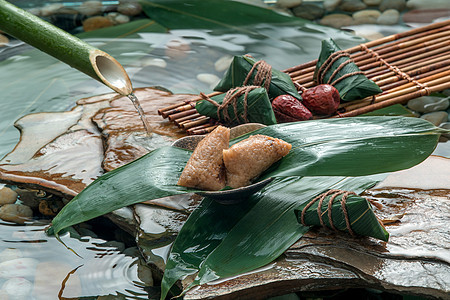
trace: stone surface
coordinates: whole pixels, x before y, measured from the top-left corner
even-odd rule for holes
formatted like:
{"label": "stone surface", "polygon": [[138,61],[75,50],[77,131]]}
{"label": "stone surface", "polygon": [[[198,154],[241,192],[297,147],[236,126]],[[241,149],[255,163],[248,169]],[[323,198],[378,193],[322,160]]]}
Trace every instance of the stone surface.
{"label": "stone surface", "polygon": [[430,23],[440,18],[448,18],[450,15],[450,8],[445,9],[443,8],[441,9],[424,9],[412,10],[408,11],[402,15],[402,18],[405,23]]}
{"label": "stone surface", "polygon": [[19,204],[6,204],[0,207],[0,219],[4,220],[5,221],[13,222],[19,224],[23,224],[28,221],[30,221],[33,216],[33,211],[27,206]]}
{"label": "stone surface", "polygon": [[87,19],[83,21],[83,29],[86,33],[87,32],[103,28],[110,27],[114,25],[112,21],[106,17],[100,16],[95,16]]}
{"label": "stone surface", "polygon": [[208,84],[209,88],[212,89],[218,84],[221,79],[217,75],[209,73],[199,73],[201,74],[197,74],[197,79],[201,82]]}
{"label": "stone surface", "polygon": [[2,47],[6,46],[9,42],[9,38],[2,34],[0,34],[0,47]]}
{"label": "stone surface", "polygon": [[380,11],[384,11],[388,9],[395,9],[398,11],[402,11],[405,9],[406,5],[406,0],[383,0],[379,7]]}
{"label": "stone surface", "polygon": [[81,287],[80,280],[76,273],[72,274],[75,268],[61,262],[51,261],[39,263],[36,267],[34,286],[32,294],[36,300],[46,300],[53,299],[53,297],[61,292],[62,284],[64,282],[64,287],[62,290],[62,296],[67,299],[73,298],[77,299],[81,293]]}
{"label": "stone surface", "polygon": [[416,98],[409,101],[408,100],[407,106],[412,110],[423,113],[426,113],[438,111],[443,111],[447,109],[449,107],[450,103],[449,98],[445,98],[432,96],[421,96],[423,97]]}
{"label": "stone surface", "polygon": [[408,0],[407,3],[407,7],[410,9],[447,9],[449,8],[449,4],[448,0],[426,0],[428,1],[420,0]]}
{"label": "stone surface", "polygon": [[108,13],[106,17],[115,25],[127,23],[130,21],[130,17],[116,12],[110,12],[112,13]]}
{"label": "stone surface", "polygon": [[0,278],[4,278],[8,279],[11,278],[22,277],[27,279],[32,280],[34,276],[38,262],[36,259],[30,258],[17,258],[0,263]]}
{"label": "stone surface", "polygon": [[393,25],[398,23],[400,17],[400,13],[397,10],[393,9],[387,9],[377,18],[376,23],[382,25]]}
{"label": "stone surface", "polygon": [[353,18],[350,16],[343,14],[329,14],[322,18],[319,22],[321,25],[328,26],[336,28],[339,28],[352,25],[353,23]]}
{"label": "stone surface", "polygon": [[223,56],[216,61],[214,65],[215,70],[218,72],[223,72],[228,69],[233,59],[233,57],[229,55],[225,55],[227,56]]}
{"label": "stone surface", "polygon": [[326,11],[331,12],[335,10],[338,6],[340,4],[341,0],[324,0],[323,3],[323,7],[324,7]]}
{"label": "stone surface", "polygon": [[380,16],[381,15],[380,11],[371,9],[365,9],[367,10],[363,10],[353,13],[354,24],[375,24]]}
{"label": "stone surface", "polygon": [[363,2],[359,0],[342,0],[341,4],[339,6],[340,9],[347,12],[354,12],[368,8],[367,7],[367,5]]}
{"label": "stone surface", "polygon": [[447,121],[448,116],[449,116],[447,112],[443,111],[439,111],[435,112],[427,113],[421,116],[421,118],[426,120],[430,122],[436,126],[438,126],[443,123]]}
{"label": "stone surface", "polygon": [[103,9],[103,5],[101,1],[84,1],[86,2],[82,2],[82,3],[77,9],[80,13],[89,16],[98,15],[102,13]]}
{"label": "stone surface", "polygon": [[23,254],[21,250],[16,248],[7,248],[0,252],[0,263],[11,260],[21,258],[23,257]]}
{"label": "stone surface", "polygon": [[292,11],[295,16],[298,17],[309,20],[315,20],[320,18],[324,15],[325,11],[323,8],[317,5],[313,4],[302,4],[293,8],[292,7]]}
{"label": "stone surface", "polygon": [[283,8],[292,8],[296,6],[298,6],[302,4],[302,0],[277,0],[276,3],[277,6]]}
{"label": "stone surface", "polygon": [[138,15],[142,12],[142,8],[140,4],[137,2],[132,1],[130,2],[126,2],[120,1],[122,2],[118,5],[117,10],[120,13],[129,16],[134,16]]}
{"label": "stone surface", "polygon": [[2,289],[4,291],[8,294],[9,298],[7,299],[22,300],[26,300],[30,299],[32,289],[33,285],[31,282],[24,278],[18,277],[14,278],[12,278],[8,280],[3,284]]}
{"label": "stone surface", "polygon": [[382,0],[363,0],[364,3],[369,6],[377,6],[381,4]]}
{"label": "stone surface", "polygon": [[15,191],[8,187],[2,187],[4,188],[0,188],[0,205],[8,204],[12,204],[16,202],[18,195]]}

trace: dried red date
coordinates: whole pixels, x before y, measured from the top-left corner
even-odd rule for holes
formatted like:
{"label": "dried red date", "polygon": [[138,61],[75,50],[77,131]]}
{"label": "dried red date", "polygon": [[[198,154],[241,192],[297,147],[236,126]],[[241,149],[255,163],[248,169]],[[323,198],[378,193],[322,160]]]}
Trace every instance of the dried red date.
{"label": "dried red date", "polygon": [[299,101],[291,95],[281,95],[277,97],[272,101],[272,107],[276,118],[278,123],[293,122],[307,120],[312,119],[312,113]]}
{"label": "dried red date", "polygon": [[302,104],[315,114],[326,115],[330,115],[335,113],[340,103],[340,97],[339,93],[336,88],[330,85],[326,84],[322,84],[306,90],[302,95],[303,100]]}

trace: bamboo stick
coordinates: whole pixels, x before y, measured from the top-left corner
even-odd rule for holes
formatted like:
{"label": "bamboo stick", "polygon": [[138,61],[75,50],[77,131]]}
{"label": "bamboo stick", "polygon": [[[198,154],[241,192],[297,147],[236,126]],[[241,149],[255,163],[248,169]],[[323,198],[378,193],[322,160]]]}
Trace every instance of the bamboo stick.
{"label": "bamboo stick", "polygon": [[[422,89],[417,91],[409,93],[383,101],[369,105],[333,116],[333,118],[340,117],[351,117],[367,113],[372,111],[390,106],[396,104],[402,104],[412,99],[423,96],[429,94],[424,90]],[[450,88],[450,81],[434,86],[430,88],[430,92],[437,92],[446,89]]]}
{"label": "bamboo stick", "polygon": [[[357,103],[352,103],[345,107],[340,107],[340,112],[350,111],[361,108],[372,102],[376,103],[389,100],[395,98],[406,95],[410,93],[415,93],[418,89],[423,90],[421,96],[426,95],[428,90],[422,89],[416,85],[415,86],[411,86],[397,90],[397,91],[379,95],[380,96],[376,96],[374,101],[371,96],[363,99]],[[422,83],[427,85],[429,92],[437,91],[436,90],[435,86],[439,86],[443,84],[450,83],[450,76],[444,76],[434,80],[426,81],[422,80],[421,84]],[[412,99],[411,97],[407,100]]]}
{"label": "bamboo stick", "polygon": [[181,111],[183,112],[175,113],[173,114],[168,116],[168,118],[171,122],[172,121],[176,119],[188,116],[196,113],[197,111],[194,109],[190,109],[192,110]]}
{"label": "bamboo stick", "polygon": [[96,48],[73,36],[61,29],[19,8],[4,0],[0,0],[0,29],[9,34],[31,45],[95,79],[101,82],[120,94],[125,95],[131,94],[133,90],[131,82],[128,75],[123,67],[110,55]]}
{"label": "bamboo stick", "polygon": [[210,118],[205,116],[202,116],[195,120],[192,120],[182,125],[181,128],[187,129],[191,128],[207,123],[209,123]]}
{"label": "bamboo stick", "polygon": [[194,114],[179,118],[171,120],[178,126],[184,122],[188,122],[189,120],[194,119],[202,115],[198,113],[194,113]]}

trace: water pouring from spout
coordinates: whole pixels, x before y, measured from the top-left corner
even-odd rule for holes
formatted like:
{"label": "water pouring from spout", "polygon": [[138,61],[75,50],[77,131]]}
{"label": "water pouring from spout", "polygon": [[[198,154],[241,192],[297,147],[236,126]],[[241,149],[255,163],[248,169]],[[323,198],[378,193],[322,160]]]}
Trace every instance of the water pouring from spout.
{"label": "water pouring from spout", "polygon": [[94,47],[61,29],[23,10],[4,0],[0,0],[0,30],[1,30],[56,58],[61,61],[97,80],[109,87],[118,93],[128,97],[132,101],[139,113],[148,135],[151,130],[140,105],[137,99],[133,93],[133,89],[131,81],[127,73],[121,64],[109,54]]}

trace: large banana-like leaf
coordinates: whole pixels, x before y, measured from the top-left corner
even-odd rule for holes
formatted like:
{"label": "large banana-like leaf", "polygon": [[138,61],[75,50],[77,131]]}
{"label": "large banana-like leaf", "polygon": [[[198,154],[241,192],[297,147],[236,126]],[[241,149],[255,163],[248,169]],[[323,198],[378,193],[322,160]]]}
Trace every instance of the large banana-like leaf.
{"label": "large banana-like leaf", "polygon": [[170,29],[201,28],[207,29],[220,28],[231,28],[239,32],[246,31],[243,26],[254,24],[260,24],[262,19],[266,23],[290,23],[303,24],[309,21],[293,17],[280,14],[274,11],[264,8],[246,4],[236,1],[210,0],[209,1],[187,0],[139,0],[143,7],[143,11],[153,20]]}
{"label": "large banana-like leaf", "polygon": [[[252,133],[264,134],[282,139],[292,144],[291,152],[262,175],[261,179],[269,177],[308,176],[359,176],[394,171],[411,167],[422,161],[431,154],[437,143],[440,131],[430,123],[422,119],[402,117],[356,117],[352,118],[333,119],[280,124],[266,127]],[[175,185],[190,155],[190,151],[173,147],[163,147],[144,156],[139,159],[101,176],[67,204],[53,220],[51,232],[57,233],[64,228],[102,215],[122,207],[148,200],[195,191]],[[250,134],[248,134],[231,142],[237,142]]]}
{"label": "large banana-like leaf", "polygon": [[358,193],[372,186],[384,176],[374,175],[354,178],[332,177],[291,177],[278,179],[264,190],[257,193],[238,205],[223,206],[206,197],[200,206],[193,212],[184,225],[173,245],[166,267],[162,283],[162,295],[160,299],[164,299],[170,289],[176,281],[188,275],[197,274],[196,278],[189,287],[240,274],[250,271],[269,263],[276,258],[301,237],[309,228],[298,223],[295,215],[294,210],[315,196],[329,189],[341,189],[354,191]]}

